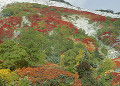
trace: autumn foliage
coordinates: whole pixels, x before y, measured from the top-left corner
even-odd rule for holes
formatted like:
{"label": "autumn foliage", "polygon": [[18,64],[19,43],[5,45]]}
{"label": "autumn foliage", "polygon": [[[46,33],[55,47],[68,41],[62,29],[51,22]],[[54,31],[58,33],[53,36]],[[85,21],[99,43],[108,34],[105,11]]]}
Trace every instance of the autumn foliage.
{"label": "autumn foliage", "polygon": [[[1,17],[0,22],[0,45],[1,43],[0,52],[1,53],[0,66],[6,64],[10,66],[15,66],[16,64],[21,67],[16,67],[17,69],[14,68],[15,72],[15,73],[20,76],[17,78],[21,79],[25,78],[30,84],[34,84],[38,85],[42,84],[46,82],[51,86],[70,86],[68,85],[77,86],[82,86],[82,81],[78,78],[83,78],[88,76],[89,75],[93,72],[95,72],[99,70],[99,72],[104,72],[109,65],[100,65],[100,61],[101,63],[105,57],[100,57],[100,53],[98,51],[99,44],[97,44],[96,39],[93,39],[93,37],[89,36],[83,32],[75,26],[70,22],[61,20],[63,16],[64,17],[68,18],[69,16],[70,15],[77,14],[81,16],[86,17],[89,21],[94,22],[98,22],[98,24],[103,28],[98,30],[98,39],[107,44],[111,46],[119,41],[116,37],[118,36],[117,32],[113,29],[116,28],[118,31],[119,29],[120,28],[114,25],[119,25],[119,23],[118,19],[105,17],[105,16],[98,15],[90,12],[78,10],[74,10],[65,8],[50,6],[36,4],[24,3],[25,4],[20,3],[16,3],[15,7],[19,9],[14,11],[15,12],[8,17],[5,16]],[[113,72],[112,73],[113,77],[111,81],[112,86],[113,85],[119,85],[120,81],[120,77],[119,73]],[[0,72],[0,77],[7,79],[8,74],[12,71],[8,70],[1,69]],[[47,58],[60,59],[55,64],[48,62],[45,59]],[[9,42],[5,44],[5,40],[11,40],[11,39],[15,40],[15,44],[14,44],[13,43],[10,48],[5,45],[10,44]],[[113,59],[113,60],[116,64],[117,68],[120,68],[120,60],[119,58],[117,59]],[[30,23],[30,25],[26,23],[23,23],[22,15],[26,17]],[[101,78],[102,77],[97,76],[97,72],[95,76],[91,78],[93,79],[97,78],[97,80]],[[118,44],[114,46],[115,48],[119,50],[119,46],[120,42]],[[17,60],[22,57],[26,60],[24,61],[19,61]],[[12,4],[6,7],[11,9]],[[16,38],[16,32],[23,32],[24,33],[18,33]],[[40,61],[45,61],[45,64],[40,63]],[[56,81],[57,85],[51,81],[51,80]],[[108,28],[105,27],[106,24],[109,24]],[[41,58],[41,57],[43,53],[45,54],[42,59]],[[34,64],[32,65],[27,65],[27,61],[30,64]],[[26,66],[21,62],[26,62]],[[16,58],[18,55],[19,54],[19,58]],[[111,22],[115,22],[112,25]],[[19,6],[23,7],[20,9]],[[31,33],[30,31],[29,33],[30,29],[31,27]],[[7,60],[6,63],[5,62],[4,64],[5,60]],[[5,74],[2,72],[6,72]],[[16,81],[17,83],[20,81]],[[12,47],[14,45],[16,46]],[[4,59],[2,58],[5,57]]]}
{"label": "autumn foliage", "polygon": [[[45,81],[49,81],[51,79],[58,79],[60,75],[64,75],[68,77],[75,77],[73,78],[77,79],[77,75],[71,73],[60,69],[56,69],[55,67],[59,67],[60,66],[47,62],[46,65],[42,65],[41,67],[34,67],[36,68],[31,67],[19,69],[16,70],[17,74],[22,77],[26,77],[27,75],[27,79],[31,81],[33,82],[31,83],[36,83],[37,80],[38,85],[40,83],[44,83]],[[62,83],[63,82],[62,78],[59,83]]]}

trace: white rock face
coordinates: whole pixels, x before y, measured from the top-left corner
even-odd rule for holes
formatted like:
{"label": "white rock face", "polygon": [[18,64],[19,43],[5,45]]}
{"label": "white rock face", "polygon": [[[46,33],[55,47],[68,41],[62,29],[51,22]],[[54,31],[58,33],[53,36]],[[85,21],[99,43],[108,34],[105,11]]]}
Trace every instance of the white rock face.
{"label": "white rock face", "polygon": [[[90,25],[88,20],[90,19],[88,19],[80,16],[80,15],[72,15],[67,18],[63,17],[61,18],[65,21],[71,22],[74,26],[75,25],[79,30],[80,28],[84,30],[86,34],[90,35],[88,36],[93,36],[97,39],[98,38],[94,36],[97,34],[97,30],[102,28],[98,26],[97,26],[95,22],[91,24]],[[99,41],[101,45],[101,47],[99,49],[104,46],[108,51],[107,55],[104,57],[112,58],[110,59],[118,58],[120,55],[120,51],[117,51],[113,48],[104,44],[100,41]],[[77,16],[77,20],[75,17]]]}
{"label": "white rock face", "polygon": [[113,48],[109,49],[108,52],[107,57],[112,58],[110,59],[118,58],[120,55],[120,51],[117,51]]}
{"label": "white rock face", "polygon": [[31,23],[24,15],[22,18],[21,26],[22,28],[25,24],[26,25],[30,26],[31,24]]}
{"label": "white rock face", "polygon": [[[30,20],[29,22],[28,19],[24,16],[22,17],[21,28],[25,25],[26,25],[30,26],[31,24]],[[15,39],[19,34],[20,36],[20,29],[16,30],[14,30],[13,35],[14,35],[12,39]]]}
{"label": "white rock face", "polygon": [[2,9],[2,7],[7,5],[8,4],[16,2],[23,2],[36,3],[50,6],[62,7],[67,8],[73,9],[77,10],[86,11],[97,14],[104,16],[109,16],[113,18],[120,18],[120,15],[103,12],[97,11],[92,11],[85,9],[81,9],[77,7],[65,4],[65,3],[58,2],[54,1],[46,0],[3,0],[5,1],[0,1],[0,12]]}
{"label": "white rock face", "polygon": [[13,35],[14,35],[12,39],[15,39],[19,34],[20,36],[20,30],[14,30]]}
{"label": "white rock face", "polygon": [[[81,28],[82,29],[86,32],[84,33],[87,34],[90,36],[94,36],[96,33],[98,29],[101,29],[98,27],[96,27],[96,23],[89,24],[89,20],[88,22],[89,19],[85,18],[82,16],[82,17],[79,15],[71,15],[73,16],[71,16],[68,18],[62,17],[63,20],[66,21],[70,22],[74,25],[79,29]],[[75,19],[76,16],[79,18],[77,19]]]}
{"label": "white rock face", "polygon": [[93,11],[85,9],[80,9],[83,11],[85,11],[93,13],[104,16],[108,17],[106,16],[108,16],[112,18],[120,18],[120,15],[116,14],[109,13],[105,12],[97,11]]}

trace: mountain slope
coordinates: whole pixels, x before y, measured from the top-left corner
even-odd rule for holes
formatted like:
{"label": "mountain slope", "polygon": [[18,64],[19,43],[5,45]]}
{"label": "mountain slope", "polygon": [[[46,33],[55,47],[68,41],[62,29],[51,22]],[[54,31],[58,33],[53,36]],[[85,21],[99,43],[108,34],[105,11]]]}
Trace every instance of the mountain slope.
{"label": "mountain slope", "polygon": [[120,15],[103,12],[97,11],[92,11],[85,9],[81,9],[74,6],[72,6],[68,4],[65,4],[68,2],[63,3],[49,0],[23,0],[25,1],[19,0],[3,0],[5,1],[0,1],[0,5],[1,3],[0,8],[1,10],[1,7],[6,6],[8,4],[16,2],[23,2],[36,3],[45,5],[52,6],[61,7],[68,8],[72,9],[77,10],[85,11],[93,13],[104,16],[109,16],[113,18],[120,18]]}
{"label": "mountain slope", "polygon": [[[43,5],[38,4],[22,3],[15,3],[10,5],[9,5],[4,9],[2,11],[2,16],[0,22],[0,38],[2,43],[0,45],[0,53],[1,71],[7,68],[13,71],[19,69],[17,68],[22,68],[15,73],[22,76],[18,77],[20,81],[14,81],[16,85],[21,83],[20,79],[24,80],[25,79],[32,81],[26,83],[37,85],[59,85],[59,86],[76,84],[77,83],[81,85],[81,82],[72,83],[71,79],[75,81],[76,77],[70,77],[69,74],[72,76],[77,76],[77,82],[79,77],[83,84],[87,85],[88,83],[93,86],[97,86],[100,82],[104,86],[110,84],[111,76],[105,76],[105,72],[111,69],[115,72],[114,68],[115,64],[113,62],[110,58],[117,58],[119,55],[119,51],[116,51],[120,48],[113,47],[115,54],[111,50],[112,55],[111,56],[108,49],[111,46],[112,42],[116,42],[115,40],[111,40],[109,43],[109,38],[105,44],[104,40],[106,37],[116,39],[119,35],[119,19],[115,18],[111,18],[99,15],[85,11],[79,11],[65,8]],[[9,79],[3,77],[4,82]],[[52,77],[51,74],[56,73],[56,75]],[[69,78],[70,80],[69,82],[65,81]],[[89,82],[84,82],[86,78]],[[117,26],[117,32],[114,28]],[[46,60],[52,63],[47,63],[45,60]],[[12,82],[7,83],[5,84],[12,84]],[[118,46],[118,41],[115,46]],[[95,80],[99,77],[100,79]],[[109,46],[105,45],[107,43]],[[109,56],[109,58],[104,58]],[[21,67],[26,67],[25,69]],[[90,79],[93,81],[91,83]],[[58,65],[56,68],[56,64]],[[45,69],[42,67],[46,67]],[[111,24],[111,26],[108,25]],[[111,83],[114,84],[114,82]]]}

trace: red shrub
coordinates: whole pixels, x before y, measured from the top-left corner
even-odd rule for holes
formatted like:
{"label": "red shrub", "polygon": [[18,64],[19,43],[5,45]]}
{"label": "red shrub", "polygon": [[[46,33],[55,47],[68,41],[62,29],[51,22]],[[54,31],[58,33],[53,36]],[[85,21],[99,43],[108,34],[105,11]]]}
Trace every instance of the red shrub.
{"label": "red shrub", "polygon": [[45,80],[53,79],[57,79],[58,77],[58,75],[59,77],[61,73],[62,74],[68,76],[74,76],[72,77],[76,78],[76,75],[74,74],[70,74],[72,73],[59,69],[58,69],[53,68],[57,66],[57,65],[47,62],[47,64],[40,67],[33,68],[31,67],[26,68],[18,69],[15,71],[17,72],[19,76],[24,76],[22,77],[29,76],[28,79],[32,80],[33,84],[35,81],[36,80],[40,82],[42,82],[42,80],[46,81]]}

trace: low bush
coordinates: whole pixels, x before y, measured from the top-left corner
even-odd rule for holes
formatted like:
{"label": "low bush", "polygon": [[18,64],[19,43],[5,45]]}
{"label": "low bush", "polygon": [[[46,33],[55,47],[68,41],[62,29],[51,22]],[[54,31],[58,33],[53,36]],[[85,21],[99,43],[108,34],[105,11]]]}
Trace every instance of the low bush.
{"label": "low bush", "polygon": [[90,75],[91,73],[91,66],[86,62],[80,62],[82,63],[78,63],[80,64],[76,66],[76,71],[78,72],[79,78],[86,77]]}
{"label": "low bush", "polygon": [[15,13],[14,12],[13,10],[9,8],[6,8],[1,11],[2,12],[2,16],[5,17],[11,16]]}
{"label": "low bush", "polygon": [[60,57],[46,57],[46,60],[49,62],[56,64],[60,62]]}
{"label": "low bush", "polygon": [[101,52],[105,55],[107,55],[108,51],[104,46],[101,50]]}
{"label": "low bush", "polygon": [[29,56],[26,51],[19,46],[18,45],[15,41],[11,40],[7,40],[9,41],[5,41],[4,43],[0,44],[0,59],[4,61],[2,62],[4,63],[0,64],[1,67],[6,68],[4,67],[8,68],[6,67],[10,68],[13,64],[14,66],[16,61],[18,62],[19,61],[25,60],[23,61],[28,61],[29,60]]}
{"label": "low bush", "polygon": [[50,11],[55,11],[55,8],[51,8]]}
{"label": "low bush", "polygon": [[46,5],[41,5],[41,8],[48,8],[48,6]]}
{"label": "low bush", "polygon": [[39,4],[35,3],[33,5],[34,8],[39,8],[41,6]]}
{"label": "low bush", "polygon": [[18,41],[22,44],[21,45],[22,49],[23,49],[28,53],[30,57],[29,62],[29,64],[33,65],[37,65],[41,63],[44,63],[44,59],[46,56],[44,52],[47,47],[46,45],[48,44],[48,41],[43,34],[39,32],[34,30],[33,28],[29,28],[28,30],[22,30],[21,32],[21,36]]}

